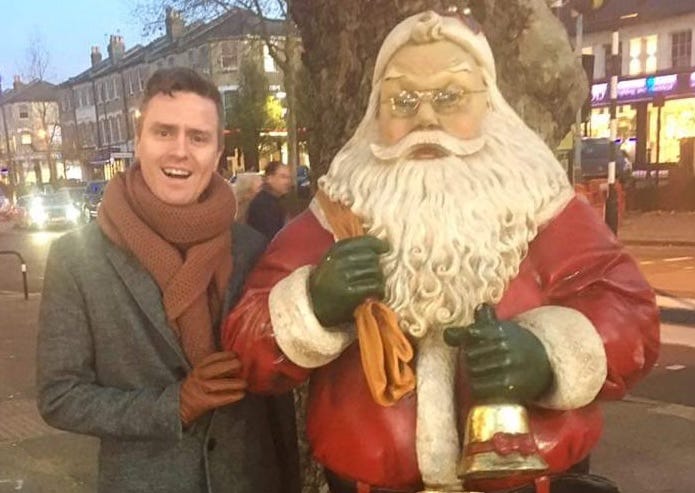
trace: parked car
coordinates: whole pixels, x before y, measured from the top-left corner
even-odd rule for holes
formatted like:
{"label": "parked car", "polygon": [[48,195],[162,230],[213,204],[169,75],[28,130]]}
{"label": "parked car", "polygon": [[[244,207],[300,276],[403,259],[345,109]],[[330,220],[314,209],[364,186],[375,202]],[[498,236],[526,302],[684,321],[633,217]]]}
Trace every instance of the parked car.
{"label": "parked car", "polygon": [[88,182],[84,190],[84,193],[82,205],[82,220],[86,223],[96,219],[98,208],[101,202],[105,186],[108,182],[104,179],[99,181],[92,181]]}
{"label": "parked car", "polygon": [[15,208],[17,225],[23,228],[42,229],[52,227],[71,227],[77,225],[80,219],[80,211],[74,204],[68,193],[56,193],[52,194],[23,196],[18,199]]}
{"label": "parked car", "polygon": [[82,209],[85,192],[86,189],[84,184],[80,185],[66,186],[58,189],[58,193],[65,193],[69,194],[74,205],[81,211]]}
{"label": "parked car", "polygon": [[[608,175],[608,164],[611,158],[610,138],[588,138],[582,140],[581,155],[581,166],[583,178],[585,180],[597,178],[606,178]],[[614,143],[616,154],[616,179],[620,180],[626,176],[631,170],[631,164],[619,147],[619,144]]]}

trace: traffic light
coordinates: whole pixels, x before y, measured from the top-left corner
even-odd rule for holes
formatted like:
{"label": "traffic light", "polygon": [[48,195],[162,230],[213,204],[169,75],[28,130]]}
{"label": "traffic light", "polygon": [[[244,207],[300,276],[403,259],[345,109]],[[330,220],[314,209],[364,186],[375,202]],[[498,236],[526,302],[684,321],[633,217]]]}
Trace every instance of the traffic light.
{"label": "traffic light", "polygon": [[570,0],[569,4],[572,9],[582,14],[587,14],[591,12],[599,9],[605,6],[610,0]]}

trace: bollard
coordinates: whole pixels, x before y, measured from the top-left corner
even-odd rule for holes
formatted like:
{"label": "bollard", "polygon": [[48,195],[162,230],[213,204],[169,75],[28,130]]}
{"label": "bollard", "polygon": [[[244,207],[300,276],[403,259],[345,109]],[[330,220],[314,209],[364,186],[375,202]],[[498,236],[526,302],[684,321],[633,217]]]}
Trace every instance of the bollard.
{"label": "bollard", "polygon": [[11,250],[7,250],[3,251],[0,251],[0,255],[14,255],[18,258],[20,262],[20,266],[22,274],[23,282],[24,296],[25,300],[28,300],[28,291],[27,270],[27,266],[22,256],[19,252]]}

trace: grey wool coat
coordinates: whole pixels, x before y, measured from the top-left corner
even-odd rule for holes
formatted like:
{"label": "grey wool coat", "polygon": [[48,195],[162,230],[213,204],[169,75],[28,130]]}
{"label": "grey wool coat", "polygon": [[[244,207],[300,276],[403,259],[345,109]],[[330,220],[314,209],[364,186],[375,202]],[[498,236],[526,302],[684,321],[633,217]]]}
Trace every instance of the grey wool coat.
{"label": "grey wool coat", "polygon": [[[184,431],[179,419],[179,387],[190,367],[171,329],[167,324],[158,285],[133,256],[116,247],[94,223],[55,240],[49,252],[40,311],[38,351],[38,408],[46,423],[61,429],[100,437],[98,491],[102,493],[221,493],[274,493],[288,490],[282,484],[279,462],[285,459],[269,424],[273,420],[271,399],[249,394],[240,402],[209,412]],[[235,224],[232,231],[234,267],[225,302],[226,307],[232,306],[238,298],[246,275],[264,248],[265,240],[248,226]]]}

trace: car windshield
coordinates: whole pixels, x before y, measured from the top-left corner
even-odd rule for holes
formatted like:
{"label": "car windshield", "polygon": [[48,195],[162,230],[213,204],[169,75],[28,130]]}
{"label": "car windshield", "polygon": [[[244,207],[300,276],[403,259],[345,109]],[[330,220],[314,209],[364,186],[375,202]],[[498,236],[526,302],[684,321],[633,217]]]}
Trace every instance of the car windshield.
{"label": "car windshield", "polygon": [[[599,160],[608,162],[611,158],[610,151],[610,139],[590,139],[582,141],[582,149],[581,150],[582,160]],[[615,144],[616,150],[616,161],[620,162],[623,157],[619,149],[618,143]]]}
{"label": "car windshield", "polygon": [[69,205],[72,203],[72,199],[70,195],[67,191],[46,195],[40,197],[43,205],[46,206],[54,206]]}

